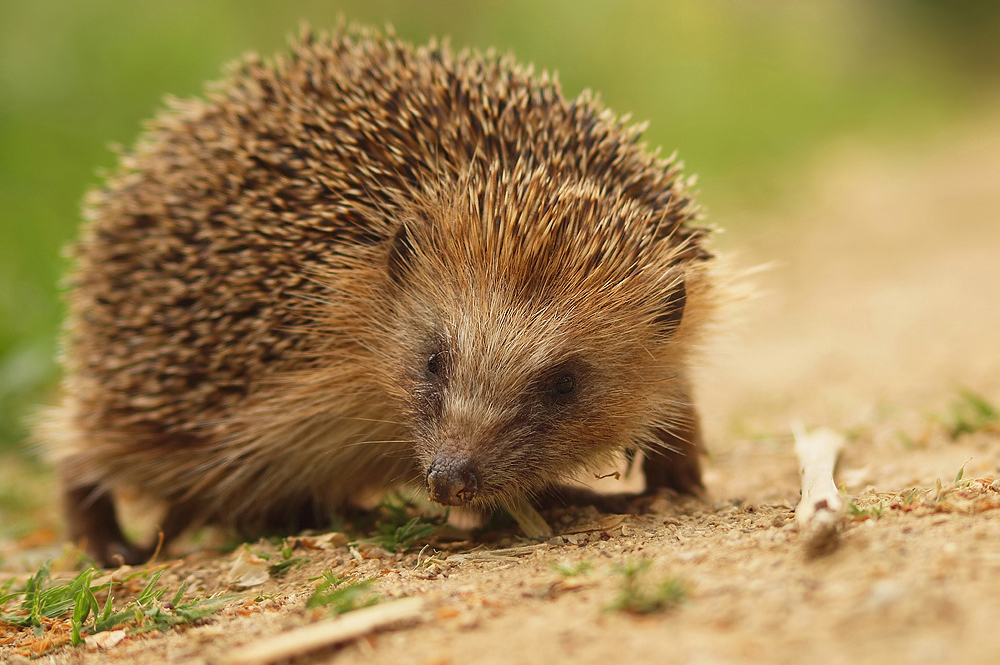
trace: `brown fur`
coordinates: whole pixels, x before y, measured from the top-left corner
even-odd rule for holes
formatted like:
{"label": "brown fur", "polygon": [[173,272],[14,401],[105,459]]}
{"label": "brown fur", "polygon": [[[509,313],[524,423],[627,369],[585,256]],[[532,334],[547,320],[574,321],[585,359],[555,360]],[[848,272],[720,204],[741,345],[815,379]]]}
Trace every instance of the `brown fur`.
{"label": "brown fur", "polygon": [[[335,510],[359,494],[422,479],[438,454],[473,465],[479,485],[473,505],[497,506],[522,493],[532,495],[634,447],[646,449],[648,485],[695,492],[699,488],[697,420],[687,383],[688,356],[712,308],[703,229],[691,223],[696,211],[675,164],[649,154],[639,142],[639,130],[611,116],[589,94],[567,101],[546,74],[536,77],[507,58],[452,52],[435,44],[415,49],[386,34],[349,31],[317,39],[308,34],[270,64],[250,58],[207,93],[207,101],[177,101],[154,121],[105,187],[88,198],[87,224],[75,252],[65,346],[65,398],[47,426],[64,483],[71,533],[104,560],[128,548],[117,527],[111,491],[135,489],[170,505],[164,526],[168,537],[197,521],[217,521],[252,531],[310,507]],[[569,399],[551,387],[561,380],[572,389]]]}

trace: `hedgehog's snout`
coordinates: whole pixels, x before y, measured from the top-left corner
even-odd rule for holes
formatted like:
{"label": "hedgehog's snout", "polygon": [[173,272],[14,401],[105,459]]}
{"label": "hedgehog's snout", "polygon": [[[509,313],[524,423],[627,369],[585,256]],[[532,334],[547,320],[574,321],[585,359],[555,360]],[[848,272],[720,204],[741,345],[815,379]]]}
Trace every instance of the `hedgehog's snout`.
{"label": "hedgehog's snout", "polygon": [[444,453],[440,453],[435,458],[427,470],[426,483],[432,500],[443,505],[456,506],[467,504],[473,500],[478,492],[479,480],[473,465],[467,458],[454,456]]}

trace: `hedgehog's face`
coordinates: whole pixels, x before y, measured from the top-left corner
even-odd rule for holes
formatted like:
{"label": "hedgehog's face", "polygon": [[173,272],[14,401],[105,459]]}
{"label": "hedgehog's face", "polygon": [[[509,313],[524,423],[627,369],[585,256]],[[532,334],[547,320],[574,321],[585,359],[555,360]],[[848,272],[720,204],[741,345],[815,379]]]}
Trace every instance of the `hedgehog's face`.
{"label": "hedgehog's face", "polygon": [[582,470],[598,468],[641,440],[670,397],[669,358],[659,355],[664,343],[642,327],[625,329],[620,318],[591,311],[586,318],[544,309],[534,311],[509,303],[500,308],[459,300],[459,314],[439,312],[414,340],[408,361],[403,360],[400,382],[406,389],[405,411],[415,438],[415,452],[432,499],[446,505],[503,503],[509,497],[535,493]]}
{"label": "hedgehog's face", "polygon": [[384,346],[389,393],[396,398],[413,434],[415,455],[433,498],[443,504],[501,504],[511,497],[535,493],[572,474],[610,462],[620,452],[651,440],[651,430],[675,417],[685,349],[682,321],[689,293],[679,244],[655,214],[621,195],[612,196],[585,184],[555,187],[547,173],[489,173],[463,189],[458,202],[416,212],[413,219],[401,225],[387,247],[383,320],[391,337]]}

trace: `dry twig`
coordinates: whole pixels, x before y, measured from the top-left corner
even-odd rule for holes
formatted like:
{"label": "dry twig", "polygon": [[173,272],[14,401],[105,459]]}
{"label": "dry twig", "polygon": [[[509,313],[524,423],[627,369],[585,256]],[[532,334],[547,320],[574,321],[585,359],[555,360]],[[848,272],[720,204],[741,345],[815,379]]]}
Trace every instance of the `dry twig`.
{"label": "dry twig", "polygon": [[845,502],[836,486],[833,475],[837,460],[844,444],[843,436],[829,429],[819,429],[808,434],[800,423],[795,423],[793,427],[796,454],[799,459],[802,485],[802,497],[796,508],[796,520],[806,552],[810,556],[818,556],[832,551],[839,543],[839,526],[845,513]]}
{"label": "dry twig", "polygon": [[263,665],[290,658],[323,647],[330,646],[357,638],[372,632],[401,622],[419,619],[424,612],[425,604],[422,598],[412,597],[384,603],[347,613],[331,620],[309,625],[283,633],[277,636],[252,642],[237,649],[224,661],[228,665]]}

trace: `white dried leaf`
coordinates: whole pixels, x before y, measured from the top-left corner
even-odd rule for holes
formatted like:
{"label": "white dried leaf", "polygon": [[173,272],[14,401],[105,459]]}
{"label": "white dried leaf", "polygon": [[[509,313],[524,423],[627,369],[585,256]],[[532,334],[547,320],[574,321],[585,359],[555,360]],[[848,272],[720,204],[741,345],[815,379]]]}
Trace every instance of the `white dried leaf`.
{"label": "white dried leaf", "polygon": [[309,549],[332,550],[345,546],[349,541],[348,537],[343,533],[339,532],[329,532],[329,533],[313,536],[304,536],[299,539],[302,545]]}
{"label": "white dried leaf", "polygon": [[248,588],[262,584],[269,579],[269,565],[267,561],[255,555],[248,548],[244,547],[240,550],[237,558],[233,563],[226,576],[227,586],[239,588]]}
{"label": "white dried leaf", "polygon": [[103,631],[93,635],[89,635],[84,638],[87,648],[92,649],[111,649],[122,641],[126,636],[126,632],[122,629],[110,631]]}

